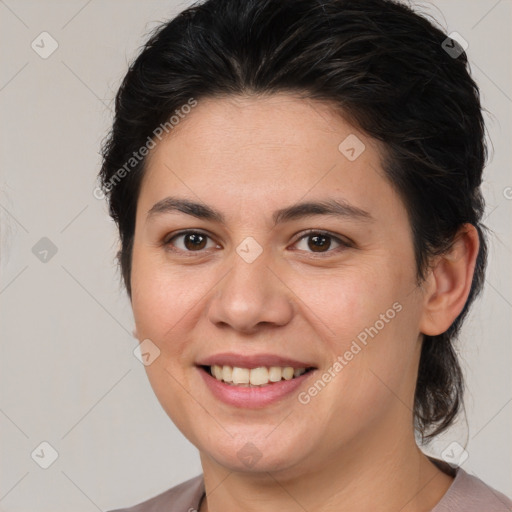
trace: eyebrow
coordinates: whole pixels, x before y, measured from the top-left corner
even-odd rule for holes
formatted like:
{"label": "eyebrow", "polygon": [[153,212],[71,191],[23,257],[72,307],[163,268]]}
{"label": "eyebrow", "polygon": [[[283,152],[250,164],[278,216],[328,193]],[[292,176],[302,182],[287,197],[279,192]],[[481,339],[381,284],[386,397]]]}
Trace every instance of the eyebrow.
{"label": "eyebrow", "polygon": [[[369,212],[350,204],[344,200],[327,199],[322,201],[308,202],[300,203],[275,211],[273,215],[273,222],[275,227],[278,224],[316,215],[326,215],[364,221],[373,221],[374,219]],[[226,224],[224,215],[220,212],[206,205],[186,199],[174,197],[167,197],[154,204],[147,214],[146,221],[163,214],[180,212],[197,218],[216,222],[222,224]]]}

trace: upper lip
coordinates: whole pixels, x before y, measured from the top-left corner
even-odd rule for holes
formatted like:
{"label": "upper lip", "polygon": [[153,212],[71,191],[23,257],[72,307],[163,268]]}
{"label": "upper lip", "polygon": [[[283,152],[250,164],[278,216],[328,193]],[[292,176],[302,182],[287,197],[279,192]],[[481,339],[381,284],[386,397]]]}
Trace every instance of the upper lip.
{"label": "upper lip", "polygon": [[228,366],[252,369],[252,368],[277,366],[281,367],[308,368],[314,367],[314,365],[309,363],[296,360],[272,354],[261,354],[247,355],[232,353],[219,353],[199,360],[196,364],[199,366],[211,366],[215,365],[222,366]]}

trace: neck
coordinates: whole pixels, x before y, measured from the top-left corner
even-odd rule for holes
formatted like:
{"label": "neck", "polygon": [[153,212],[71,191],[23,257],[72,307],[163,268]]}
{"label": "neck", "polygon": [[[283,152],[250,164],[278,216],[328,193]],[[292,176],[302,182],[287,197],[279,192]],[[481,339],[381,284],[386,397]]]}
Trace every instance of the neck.
{"label": "neck", "polygon": [[[232,471],[218,464],[209,455],[201,454],[206,493],[200,512],[237,511],[255,512],[264,509],[269,512],[294,512],[308,510],[319,512],[360,512],[377,509],[382,512],[428,512],[440,501],[454,479],[440,470],[417,447],[412,430],[408,436],[396,434],[396,425],[389,425],[390,431],[383,427],[379,436],[375,436],[375,432],[354,442],[351,447],[332,451],[330,457],[318,463],[311,463],[311,458],[305,463],[292,468],[254,472]],[[395,441],[386,443],[387,438]]]}

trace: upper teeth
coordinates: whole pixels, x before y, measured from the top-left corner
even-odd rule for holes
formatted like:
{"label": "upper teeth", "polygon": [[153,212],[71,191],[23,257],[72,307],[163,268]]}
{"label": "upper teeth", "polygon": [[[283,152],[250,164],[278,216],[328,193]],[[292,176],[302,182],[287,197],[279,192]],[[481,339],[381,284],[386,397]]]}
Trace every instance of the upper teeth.
{"label": "upper teeth", "polygon": [[237,367],[213,365],[211,368],[212,375],[218,380],[237,385],[251,385],[256,386],[265,385],[271,382],[279,382],[283,377],[286,381],[304,374],[307,368],[280,367],[260,367],[252,369]]}

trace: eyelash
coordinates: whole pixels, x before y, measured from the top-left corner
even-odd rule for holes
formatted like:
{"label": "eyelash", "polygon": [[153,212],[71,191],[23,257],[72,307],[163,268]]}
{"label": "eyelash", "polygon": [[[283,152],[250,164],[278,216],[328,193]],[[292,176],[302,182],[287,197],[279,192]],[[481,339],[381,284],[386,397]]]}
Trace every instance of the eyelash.
{"label": "eyelash", "polygon": [[[293,244],[294,245],[303,240],[314,235],[318,235],[323,236],[332,240],[339,244],[339,247],[322,252],[313,252],[306,251],[306,253],[313,257],[324,257],[321,255],[327,255],[338,252],[345,249],[353,247],[351,242],[343,240],[329,232],[321,230],[316,230],[312,229],[302,233]],[[187,256],[204,253],[207,249],[203,249],[196,251],[192,251],[172,248],[172,242],[178,238],[181,237],[192,234],[202,235],[212,240],[212,238],[207,234],[201,231],[195,230],[187,230],[171,235],[173,236],[165,238],[162,244],[172,252],[179,252]]]}

